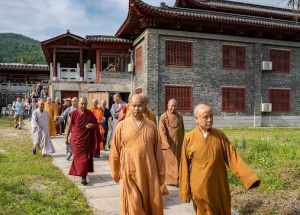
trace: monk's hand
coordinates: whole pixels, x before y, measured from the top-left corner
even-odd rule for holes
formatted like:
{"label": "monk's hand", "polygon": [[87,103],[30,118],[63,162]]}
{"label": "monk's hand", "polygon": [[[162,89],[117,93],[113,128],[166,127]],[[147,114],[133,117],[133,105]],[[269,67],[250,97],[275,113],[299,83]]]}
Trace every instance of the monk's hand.
{"label": "monk's hand", "polygon": [[88,123],[86,126],[87,129],[90,129],[95,127],[96,126],[92,123]]}
{"label": "monk's hand", "polygon": [[112,178],[114,182],[118,183],[120,179],[120,176],[115,174],[111,176],[113,177]]}
{"label": "monk's hand", "polygon": [[160,187],[160,191],[162,195],[168,195],[169,193],[167,186],[165,184],[161,184]]}

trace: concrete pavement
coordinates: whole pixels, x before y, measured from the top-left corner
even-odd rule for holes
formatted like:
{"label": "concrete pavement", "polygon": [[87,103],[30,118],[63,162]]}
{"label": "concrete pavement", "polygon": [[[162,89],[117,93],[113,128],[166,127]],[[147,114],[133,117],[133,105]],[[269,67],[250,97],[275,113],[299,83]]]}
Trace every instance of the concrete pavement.
{"label": "concrete pavement", "polygon": [[[101,152],[101,158],[97,159],[94,159],[94,170],[96,171],[88,176],[88,186],[82,186],[80,183],[80,177],[69,176],[68,173],[71,162],[66,160],[66,157],[64,139],[61,137],[57,137],[52,139],[56,152],[53,156],[53,161],[54,165],[58,167],[81,191],[87,199],[88,203],[93,210],[95,215],[119,215],[119,185],[113,182],[110,174],[110,170],[108,162],[108,152]],[[192,204],[185,204],[181,203],[177,195],[178,191],[176,187],[169,187],[170,194],[164,199],[165,207],[164,211],[166,215],[190,215],[194,214]]]}

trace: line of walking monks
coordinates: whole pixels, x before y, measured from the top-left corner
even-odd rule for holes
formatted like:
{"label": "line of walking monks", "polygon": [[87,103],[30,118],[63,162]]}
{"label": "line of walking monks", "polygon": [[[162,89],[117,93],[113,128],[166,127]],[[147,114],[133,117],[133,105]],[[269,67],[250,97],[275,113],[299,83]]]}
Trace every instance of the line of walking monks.
{"label": "line of walking monks", "polygon": [[[106,137],[111,144],[109,157],[113,180],[121,185],[120,202],[121,206],[120,215],[163,215],[163,196],[168,194],[167,185],[179,186],[179,196],[183,202],[193,202],[196,215],[231,215],[230,193],[226,167],[230,168],[233,172],[243,183],[247,190],[259,186],[260,181],[256,174],[245,163],[223,132],[213,127],[213,115],[212,108],[205,104],[200,104],[195,107],[194,112],[196,127],[185,135],[183,119],[176,109],[177,103],[175,99],[171,99],[168,103],[168,110],[161,116],[157,127],[155,115],[147,109],[148,98],[140,94],[131,96],[128,106],[123,102],[118,94],[113,97],[115,102],[111,110],[113,121],[112,132]],[[87,110],[87,98],[81,98],[79,102],[79,108],[69,113],[67,139],[71,136],[70,141],[73,155],[73,159],[69,174],[82,177],[82,184],[86,186],[88,172],[93,172],[93,159],[96,150],[99,154],[103,141],[105,130],[101,127],[103,114],[99,113],[95,104],[92,110]]]}

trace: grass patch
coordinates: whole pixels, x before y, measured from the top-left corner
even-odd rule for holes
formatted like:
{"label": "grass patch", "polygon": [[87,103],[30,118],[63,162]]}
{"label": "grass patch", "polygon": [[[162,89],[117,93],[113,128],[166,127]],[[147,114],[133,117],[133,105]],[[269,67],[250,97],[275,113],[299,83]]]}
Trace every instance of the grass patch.
{"label": "grass patch", "polygon": [[[300,129],[284,128],[263,128],[261,129],[223,129],[226,134],[239,151],[241,155],[256,172],[262,181],[262,183],[259,189],[245,193],[241,183],[229,171],[229,180],[232,188],[233,196],[233,205],[239,209],[241,214],[293,214],[295,213],[286,213],[289,209],[289,205],[299,204],[300,191],[299,187],[300,181]],[[300,205],[296,210],[296,214],[300,214]]]}
{"label": "grass patch", "polygon": [[[1,118],[0,121],[0,205],[0,214],[7,215],[7,214],[22,215],[40,214],[45,215],[63,215],[76,214],[90,215],[92,214],[85,199],[80,192],[57,168],[52,165],[51,158],[43,158],[39,153],[36,157],[31,154],[31,149],[32,145],[30,135],[28,131],[9,128],[11,122],[6,118]],[[15,135],[8,135],[10,133]]]}

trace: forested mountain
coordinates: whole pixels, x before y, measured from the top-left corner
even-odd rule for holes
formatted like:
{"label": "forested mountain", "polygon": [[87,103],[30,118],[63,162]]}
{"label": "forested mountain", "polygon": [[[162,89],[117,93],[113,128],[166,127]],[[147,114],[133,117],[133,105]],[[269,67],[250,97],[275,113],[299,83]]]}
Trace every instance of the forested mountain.
{"label": "forested mountain", "polygon": [[37,64],[44,64],[46,63],[39,41],[30,38],[22,35],[21,34],[7,33],[0,33],[0,63],[12,63],[18,62],[16,63]]}

